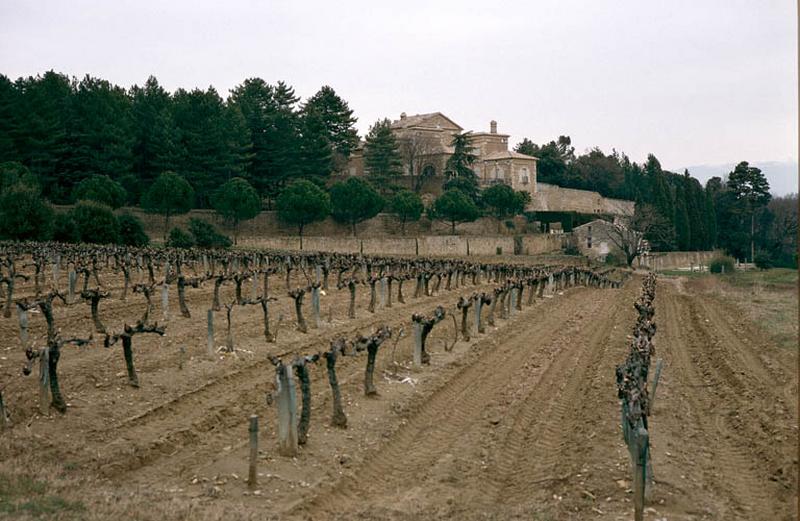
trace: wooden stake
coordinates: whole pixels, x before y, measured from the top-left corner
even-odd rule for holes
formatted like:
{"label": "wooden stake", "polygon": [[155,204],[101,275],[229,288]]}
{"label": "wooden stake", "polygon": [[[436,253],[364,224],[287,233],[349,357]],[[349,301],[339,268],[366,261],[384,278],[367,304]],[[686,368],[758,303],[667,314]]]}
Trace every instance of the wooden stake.
{"label": "wooden stake", "polygon": [[257,484],[257,470],[258,448],[258,433],[259,429],[258,424],[258,415],[251,415],[249,421],[249,446],[250,450],[249,455],[249,463],[248,486],[251,490],[256,488]]}
{"label": "wooden stake", "polygon": [[634,493],[635,521],[643,521],[646,480],[647,461],[649,454],[649,438],[647,430],[640,426],[634,435],[634,454],[635,458],[634,479]]}
{"label": "wooden stake", "polygon": [[39,405],[40,413],[45,416],[49,414],[50,398],[50,387],[49,364],[49,348],[46,347],[40,350],[39,360],[40,364],[39,381],[40,386],[39,391]]}
{"label": "wooden stake", "polygon": [[207,353],[209,357],[213,358],[215,349],[214,332],[213,309],[209,309],[207,312]]}

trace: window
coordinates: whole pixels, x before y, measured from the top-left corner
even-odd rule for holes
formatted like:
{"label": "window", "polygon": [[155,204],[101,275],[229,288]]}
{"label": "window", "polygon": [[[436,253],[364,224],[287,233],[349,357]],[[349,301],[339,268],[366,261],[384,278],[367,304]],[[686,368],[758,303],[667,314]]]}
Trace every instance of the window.
{"label": "window", "polygon": [[587,228],[587,248],[592,248],[592,234],[591,236],[592,228],[590,224]]}

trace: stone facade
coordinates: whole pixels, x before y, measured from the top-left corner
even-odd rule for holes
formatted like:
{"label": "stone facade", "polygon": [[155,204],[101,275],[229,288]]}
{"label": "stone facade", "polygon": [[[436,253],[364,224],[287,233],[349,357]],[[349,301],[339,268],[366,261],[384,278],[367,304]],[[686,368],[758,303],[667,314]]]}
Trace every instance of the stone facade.
{"label": "stone facade", "polygon": [[[528,192],[531,196],[531,203],[527,210],[545,212],[576,212],[586,214],[610,215],[623,218],[633,216],[634,202],[602,197],[598,192],[565,188],[537,182],[537,158],[509,150],[509,135],[497,132],[497,121],[490,121],[489,132],[467,132],[477,160],[472,167],[482,187],[500,183],[509,185],[515,190]],[[400,184],[407,187],[420,186],[424,194],[438,195],[438,189],[431,189],[432,185],[442,186],[447,159],[453,154],[452,142],[455,135],[462,133],[464,129],[448,117],[439,112],[408,116],[404,113],[390,125],[399,143],[404,165],[404,175]],[[344,175],[359,176],[366,175],[362,142],[349,159]]]}
{"label": "stone facade", "polygon": [[[441,113],[433,113],[408,116],[404,112],[398,120],[392,122],[392,129],[398,141],[404,163],[404,175],[410,177],[421,175],[428,179],[435,178],[444,179],[445,166],[449,157],[453,154],[452,143],[454,136],[463,132],[463,128]],[[497,122],[491,121],[489,132],[468,132],[476,159],[473,168],[483,187],[499,183],[507,184],[516,190],[528,191],[532,196],[536,189],[536,158],[508,150],[508,135],[497,133]],[[363,156],[363,142],[353,153],[348,164],[346,174],[356,176],[366,175]]]}
{"label": "stone facade", "polygon": [[617,217],[630,217],[634,215],[635,202],[631,201],[604,197],[596,192],[584,190],[565,188],[555,185],[543,183],[538,183],[536,192],[533,196],[530,209],[536,211],[566,212],[571,211],[584,214],[596,214],[611,215]]}
{"label": "stone facade", "polygon": [[609,231],[613,226],[613,224],[603,219],[596,219],[590,222],[574,228],[573,231],[573,237],[581,254],[594,260],[603,261],[609,253],[621,253],[614,243],[609,238]]}

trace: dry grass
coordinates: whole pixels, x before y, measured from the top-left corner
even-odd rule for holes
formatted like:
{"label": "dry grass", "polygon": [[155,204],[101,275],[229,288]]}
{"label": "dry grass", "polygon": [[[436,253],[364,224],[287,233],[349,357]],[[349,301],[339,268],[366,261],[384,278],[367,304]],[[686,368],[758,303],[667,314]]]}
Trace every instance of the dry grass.
{"label": "dry grass", "polygon": [[737,272],[723,275],[695,274],[690,280],[692,290],[705,292],[733,304],[741,313],[743,317],[756,324],[765,332],[776,346],[787,349],[798,349],[798,274],[796,270],[780,269],[762,271]]}

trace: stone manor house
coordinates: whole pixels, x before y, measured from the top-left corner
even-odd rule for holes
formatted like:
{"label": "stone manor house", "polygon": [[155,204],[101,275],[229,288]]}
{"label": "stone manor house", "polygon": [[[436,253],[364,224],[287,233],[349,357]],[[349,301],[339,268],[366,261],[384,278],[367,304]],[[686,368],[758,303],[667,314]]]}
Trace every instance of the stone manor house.
{"label": "stone manor house", "polygon": [[[507,184],[514,189],[528,192],[531,196],[531,205],[526,209],[538,212],[570,212],[626,217],[633,215],[634,202],[603,197],[597,192],[564,188],[554,185],[537,182],[537,158],[509,150],[509,135],[498,133],[496,121],[490,121],[489,132],[469,132],[473,153],[478,158],[472,167],[483,187],[499,183]],[[425,181],[422,189],[423,193],[437,193],[444,179],[445,164],[453,152],[451,144],[455,135],[465,131],[462,127],[440,112],[407,116],[402,112],[400,119],[392,122],[391,127],[399,143],[404,163],[405,177],[410,181],[412,176],[421,176]],[[363,152],[363,141],[350,157],[344,175],[360,176],[365,175]]]}

